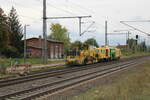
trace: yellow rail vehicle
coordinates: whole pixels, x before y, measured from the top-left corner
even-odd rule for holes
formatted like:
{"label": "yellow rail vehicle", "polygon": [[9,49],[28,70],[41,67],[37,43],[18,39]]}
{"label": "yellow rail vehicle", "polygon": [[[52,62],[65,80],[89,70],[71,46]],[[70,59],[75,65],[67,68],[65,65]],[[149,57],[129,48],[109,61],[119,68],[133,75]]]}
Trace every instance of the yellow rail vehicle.
{"label": "yellow rail vehicle", "polygon": [[70,50],[67,55],[66,61],[68,65],[81,65],[95,63],[105,61],[117,60],[120,59],[121,55],[121,53],[120,49],[118,49],[115,47],[106,46],[102,46],[102,47],[90,49],[82,50],[78,51],[74,50]]}
{"label": "yellow rail vehicle", "polygon": [[116,48],[116,47],[102,46],[103,47],[96,48],[97,53],[98,57],[98,61],[108,61],[120,59],[121,55],[121,53],[120,49]]}
{"label": "yellow rail vehicle", "polygon": [[67,59],[66,60],[67,64],[72,65],[82,65],[86,64],[93,63],[97,62],[96,52],[95,49],[90,49],[92,50],[82,50],[78,51],[74,50],[70,50],[67,55]]}
{"label": "yellow rail vehicle", "polygon": [[97,53],[98,57],[98,61],[105,61],[109,59],[110,57],[110,48],[107,46],[103,47],[96,48]]}

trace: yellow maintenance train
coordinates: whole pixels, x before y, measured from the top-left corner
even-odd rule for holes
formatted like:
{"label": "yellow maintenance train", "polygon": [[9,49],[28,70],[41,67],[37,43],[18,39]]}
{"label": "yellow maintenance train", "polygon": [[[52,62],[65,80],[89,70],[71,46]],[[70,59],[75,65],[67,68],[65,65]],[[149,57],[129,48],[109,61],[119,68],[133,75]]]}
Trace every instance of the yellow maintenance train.
{"label": "yellow maintenance train", "polygon": [[95,63],[104,61],[119,60],[121,56],[121,50],[115,47],[105,46],[101,46],[103,47],[95,48],[89,48],[81,50],[69,50],[67,54],[66,63],[69,65],[82,65]]}

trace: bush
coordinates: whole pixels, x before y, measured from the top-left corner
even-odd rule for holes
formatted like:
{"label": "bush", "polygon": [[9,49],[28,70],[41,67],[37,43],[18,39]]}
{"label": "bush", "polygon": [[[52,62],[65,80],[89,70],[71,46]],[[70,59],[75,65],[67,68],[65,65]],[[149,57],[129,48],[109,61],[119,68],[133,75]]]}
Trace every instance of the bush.
{"label": "bush", "polygon": [[8,65],[7,61],[3,60],[0,59],[0,74],[6,74],[6,70]]}
{"label": "bush", "polygon": [[20,55],[17,49],[13,47],[9,46],[9,47],[4,49],[2,53],[2,55],[5,55],[5,57],[10,58],[10,57],[15,58],[21,57],[20,56]]}

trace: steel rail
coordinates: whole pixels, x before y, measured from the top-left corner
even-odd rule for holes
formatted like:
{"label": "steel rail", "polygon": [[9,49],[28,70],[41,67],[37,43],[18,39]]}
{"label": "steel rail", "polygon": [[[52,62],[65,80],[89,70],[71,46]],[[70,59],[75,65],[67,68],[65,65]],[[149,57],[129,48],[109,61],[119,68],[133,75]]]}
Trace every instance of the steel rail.
{"label": "steel rail", "polygon": [[109,62],[103,63],[99,63],[94,65],[96,66],[92,65],[88,65],[79,67],[71,67],[59,68],[55,68],[51,70],[47,71],[44,71],[40,73],[33,73],[33,74],[22,77],[10,79],[8,80],[0,80],[0,88],[6,87],[7,86],[19,84],[25,82],[36,80],[45,78],[52,77],[59,75],[65,74],[66,73],[70,73],[78,71],[85,70],[88,68],[90,68],[90,69],[102,66],[109,65],[114,63],[121,62],[129,61],[133,59],[139,59],[137,58],[129,58],[131,59],[127,59],[122,61],[114,61],[107,63]]}
{"label": "steel rail", "polygon": [[[105,68],[105,69],[93,72],[82,75],[80,75],[76,77],[70,78],[55,82],[46,84],[44,85],[39,86],[29,89],[25,89],[27,90],[20,91],[10,94],[5,95],[0,97],[2,100],[4,100],[6,98],[17,96],[22,95],[20,94],[24,94],[30,92],[37,91],[43,88],[48,88],[46,87],[52,86],[58,84],[63,84],[61,83],[66,82],[76,79],[90,75],[97,73],[101,73],[106,71],[111,70],[115,68],[115,69],[118,68],[120,69],[123,68],[130,66],[136,63],[137,61],[134,60],[134,61],[129,62],[118,65],[114,65],[113,67],[109,68]],[[32,95],[31,94],[28,98],[27,96],[26,99],[25,98],[21,99],[18,100],[22,100],[27,100],[34,97],[38,95],[39,94],[38,92],[35,96],[35,93],[34,96]],[[53,89],[53,90],[49,90],[49,91],[54,92],[52,91],[54,90],[58,90],[59,89]],[[42,94],[46,92],[44,91],[42,91]],[[121,67],[122,66],[124,67]]]}
{"label": "steel rail", "polygon": [[[88,68],[92,69],[93,68],[100,66],[101,64],[100,64],[96,66],[93,66],[93,64],[91,68],[91,65],[84,66],[80,67],[81,68],[77,67],[71,67],[62,69],[54,70],[46,72],[38,73],[31,75],[26,76],[18,78],[12,79],[1,81],[0,82],[0,88],[11,85],[19,84],[25,82],[36,80],[49,77],[53,77],[58,75],[62,75],[62,74],[74,72],[84,70]],[[116,63],[116,61],[109,63],[104,63],[102,64],[103,66],[106,65],[113,64],[111,63]]]}

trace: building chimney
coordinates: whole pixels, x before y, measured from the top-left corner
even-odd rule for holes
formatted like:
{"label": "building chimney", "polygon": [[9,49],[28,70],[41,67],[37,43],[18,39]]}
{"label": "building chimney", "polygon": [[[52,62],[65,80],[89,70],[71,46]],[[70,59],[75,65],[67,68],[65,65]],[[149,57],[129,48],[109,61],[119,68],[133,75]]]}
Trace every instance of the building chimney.
{"label": "building chimney", "polygon": [[41,35],[39,35],[39,39],[42,39]]}
{"label": "building chimney", "polygon": [[39,39],[39,47],[42,47],[42,38],[40,34]]}

